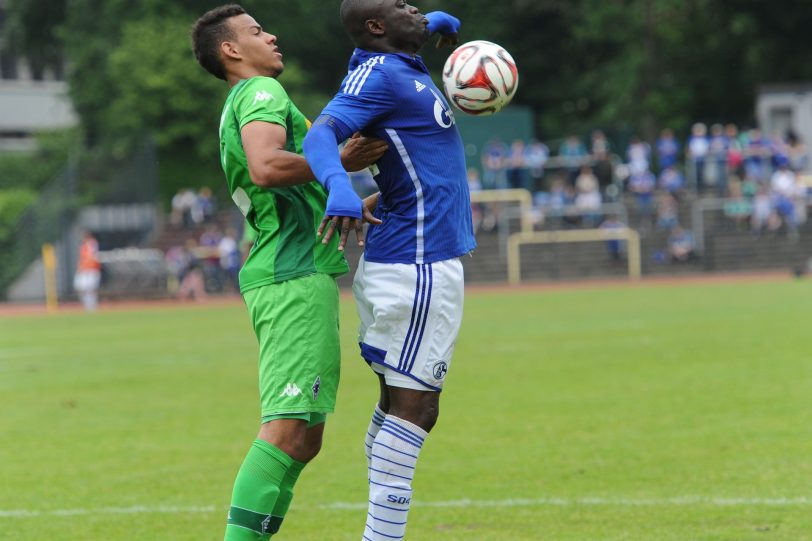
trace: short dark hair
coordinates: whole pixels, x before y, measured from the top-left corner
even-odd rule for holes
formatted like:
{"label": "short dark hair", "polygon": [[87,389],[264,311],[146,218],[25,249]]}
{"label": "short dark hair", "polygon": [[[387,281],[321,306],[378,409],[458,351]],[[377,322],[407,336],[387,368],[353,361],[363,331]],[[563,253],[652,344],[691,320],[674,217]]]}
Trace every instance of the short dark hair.
{"label": "short dark hair", "polygon": [[343,0],[340,7],[340,18],[346,30],[352,39],[357,42],[365,33],[365,21],[370,14],[372,7],[369,2],[362,0]]}
{"label": "short dark hair", "polygon": [[194,55],[202,67],[219,79],[226,80],[225,70],[220,55],[219,48],[222,43],[235,37],[233,32],[227,22],[230,18],[247,13],[242,6],[235,4],[229,4],[212,9],[201,16],[194,24],[192,28],[192,42]]}

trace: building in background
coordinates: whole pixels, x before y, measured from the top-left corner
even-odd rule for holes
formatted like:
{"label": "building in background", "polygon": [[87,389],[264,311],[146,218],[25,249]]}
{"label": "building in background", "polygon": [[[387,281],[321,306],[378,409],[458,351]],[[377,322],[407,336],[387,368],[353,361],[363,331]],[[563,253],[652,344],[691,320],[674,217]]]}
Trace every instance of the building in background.
{"label": "building in background", "polygon": [[[0,151],[32,150],[36,144],[33,134],[38,131],[71,127],[77,124],[78,120],[68,95],[68,87],[61,74],[48,69],[35,70],[11,48],[11,44],[4,44],[0,40]],[[8,10],[9,0],[0,0],[0,35],[4,34]]]}
{"label": "building in background", "polygon": [[[812,83],[795,83],[793,84],[784,84],[766,85],[759,88],[756,103],[756,112],[758,124],[765,135],[778,134],[785,137],[788,132],[794,132],[807,147],[812,143]],[[807,170],[807,174],[811,172]]]}

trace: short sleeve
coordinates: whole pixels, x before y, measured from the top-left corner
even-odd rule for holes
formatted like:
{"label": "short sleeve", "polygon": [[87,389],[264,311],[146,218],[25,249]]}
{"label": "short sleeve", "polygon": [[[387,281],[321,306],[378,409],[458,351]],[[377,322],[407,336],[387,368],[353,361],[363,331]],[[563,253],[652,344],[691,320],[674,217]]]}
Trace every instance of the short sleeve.
{"label": "short sleeve", "polygon": [[255,121],[264,121],[285,126],[290,108],[290,101],[286,92],[279,82],[272,78],[266,77],[254,77],[246,82],[242,89],[240,89],[233,102],[233,107],[240,129],[250,122]]}
{"label": "short sleeve", "polygon": [[354,132],[364,129],[392,112],[396,105],[391,83],[384,69],[376,59],[384,57],[376,57],[361,65],[347,75],[342,83],[339,91],[320,114],[335,117],[343,123]]}

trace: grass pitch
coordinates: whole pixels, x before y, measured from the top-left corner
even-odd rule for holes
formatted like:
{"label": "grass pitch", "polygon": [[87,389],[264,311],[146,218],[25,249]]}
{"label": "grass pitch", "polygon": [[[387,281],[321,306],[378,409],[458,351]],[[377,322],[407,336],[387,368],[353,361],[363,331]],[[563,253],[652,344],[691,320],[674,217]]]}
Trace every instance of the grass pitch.
{"label": "grass pitch", "polygon": [[[412,540],[475,541],[747,541],[812,539],[812,341],[810,337],[812,282],[783,282],[703,286],[591,288],[536,292],[468,292],[463,328],[441,404],[441,419],[421,453],[407,538]],[[221,539],[233,478],[257,427],[256,345],[244,307],[238,304],[0,318],[0,540],[168,541]],[[354,307],[349,299],[343,301],[344,366],[337,413],[329,418],[322,454],[306,469],[279,540],[339,541],[360,539],[365,515],[366,473],[361,441],[378,392],[374,378],[357,355]]]}

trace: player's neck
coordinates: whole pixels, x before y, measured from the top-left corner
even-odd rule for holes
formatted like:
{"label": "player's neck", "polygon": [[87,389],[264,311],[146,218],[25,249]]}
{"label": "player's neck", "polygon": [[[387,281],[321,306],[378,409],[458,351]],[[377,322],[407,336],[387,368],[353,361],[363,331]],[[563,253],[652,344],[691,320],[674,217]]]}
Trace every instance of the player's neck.
{"label": "player's neck", "polygon": [[254,77],[269,77],[276,78],[278,74],[266,73],[256,69],[245,67],[247,68],[240,68],[229,71],[226,74],[226,78],[230,88],[241,82],[239,81],[250,79]]}
{"label": "player's neck", "polygon": [[387,41],[377,40],[372,40],[364,42],[357,43],[357,47],[366,51],[374,53],[403,54],[414,57],[417,53],[417,50],[412,50],[412,48],[401,45],[393,44]]}

